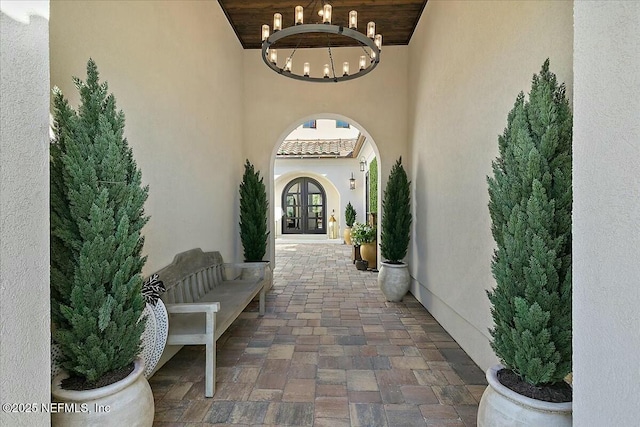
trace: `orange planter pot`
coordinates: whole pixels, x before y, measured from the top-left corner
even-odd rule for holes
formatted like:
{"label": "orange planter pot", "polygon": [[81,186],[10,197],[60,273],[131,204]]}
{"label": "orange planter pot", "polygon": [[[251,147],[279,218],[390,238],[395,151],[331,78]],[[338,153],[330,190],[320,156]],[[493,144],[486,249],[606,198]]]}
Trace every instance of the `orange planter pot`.
{"label": "orange planter pot", "polygon": [[367,243],[360,246],[360,251],[362,259],[367,261],[369,269],[377,269],[377,245],[375,241],[371,243]]}
{"label": "orange planter pot", "polygon": [[352,245],[351,234],[351,227],[346,227],[343,233],[343,239],[346,245]]}

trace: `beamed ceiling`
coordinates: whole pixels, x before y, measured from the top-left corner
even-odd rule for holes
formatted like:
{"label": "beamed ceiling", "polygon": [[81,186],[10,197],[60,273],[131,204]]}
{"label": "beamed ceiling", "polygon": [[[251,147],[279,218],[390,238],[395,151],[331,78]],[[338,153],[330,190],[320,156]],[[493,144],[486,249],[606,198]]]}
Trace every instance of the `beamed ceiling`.
{"label": "beamed ceiling", "polygon": [[[333,6],[332,24],[347,26],[348,12],[355,9],[358,13],[358,31],[365,33],[367,22],[372,21],[376,22],[376,32],[383,35],[383,46],[408,44],[427,0],[338,0],[329,2]],[[273,30],[273,14],[279,11],[283,16],[283,29],[294,24],[294,7],[300,5],[304,7],[304,23],[322,22],[317,12],[322,6],[322,0],[297,0],[293,1],[263,0],[218,0],[238,38],[245,49],[259,49],[261,45],[261,25],[268,24]],[[293,48],[297,46],[302,48],[326,46],[327,34],[307,35],[302,39],[288,37],[278,42],[280,48]],[[331,35],[331,46],[352,46],[358,44],[353,40],[343,36]]]}

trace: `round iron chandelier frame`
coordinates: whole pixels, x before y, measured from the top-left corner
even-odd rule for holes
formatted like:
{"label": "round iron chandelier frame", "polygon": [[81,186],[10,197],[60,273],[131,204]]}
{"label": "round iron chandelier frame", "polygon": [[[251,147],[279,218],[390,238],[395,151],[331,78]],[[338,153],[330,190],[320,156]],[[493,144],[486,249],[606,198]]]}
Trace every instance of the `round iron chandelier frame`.
{"label": "round iron chandelier frame", "polygon": [[[373,70],[380,62],[381,51],[372,39],[354,29],[337,25],[324,23],[320,24],[300,24],[285,28],[274,32],[266,39],[262,42],[262,58],[266,65],[274,71],[279,74],[293,79],[310,82],[327,83],[334,83],[351,80],[364,76]],[[361,44],[360,48],[368,47],[372,50],[369,53],[369,64],[355,73],[340,76],[335,74],[335,68],[331,54],[331,45],[327,46],[331,63],[331,68],[334,72],[334,77],[313,77],[305,75],[297,74],[284,68],[278,67],[276,63],[271,62],[269,58],[269,49],[277,42],[285,38],[308,33],[322,33],[339,35],[348,37],[357,41]],[[292,58],[298,48],[295,48],[290,58]]]}

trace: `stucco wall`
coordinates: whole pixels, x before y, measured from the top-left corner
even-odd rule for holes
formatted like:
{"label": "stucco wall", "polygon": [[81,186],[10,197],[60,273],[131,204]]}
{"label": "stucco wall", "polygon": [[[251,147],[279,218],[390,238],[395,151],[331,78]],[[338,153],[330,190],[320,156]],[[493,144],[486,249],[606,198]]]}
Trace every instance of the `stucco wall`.
{"label": "stucco wall", "polygon": [[103,81],[107,81],[126,117],[125,132],[142,172],[143,181],[151,187],[145,209],[152,218],[143,231],[146,237],[144,252],[149,256],[144,272],[150,273],[169,263],[176,253],[197,247],[207,250],[219,250],[227,261],[241,260],[238,233],[238,187],[243,173],[242,118],[242,49],[218,3],[213,1],[150,2],[134,1],[54,1],[51,5],[51,83],[60,87],[76,106],[78,98],[70,76],[85,77],[86,62],[90,56],[96,61]]}
{"label": "stucco wall", "polygon": [[486,178],[491,172],[491,161],[497,156],[497,137],[505,128],[507,115],[520,91],[528,92],[532,75],[539,71],[544,60],[549,56],[552,70],[567,85],[569,98],[572,91],[572,2],[537,2],[445,1],[429,0],[409,47],[410,92],[409,113],[410,166],[414,208],[413,234],[409,260],[413,282],[412,291],[482,369],[496,361],[489,344],[490,306],[484,291],[496,285],[489,268],[494,244],[491,236]]}
{"label": "stucco wall", "polygon": [[[344,83],[313,83],[301,82],[278,75],[264,65],[259,50],[244,50],[244,66],[245,88],[244,116],[249,120],[245,129],[245,144],[260,165],[267,168],[274,151],[284,137],[290,133],[289,129],[309,117],[329,117],[326,113],[336,114],[369,134],[375,142],[383,159],[383,170],[387,173],[398,156],[407,153],[406,123],[407,119],[407,76],[408,48],[404,46],[383,47],[381,64],[372,72],[364,77]],[[319,50],[314,52],[319,58],[317,62],[322,62],[326,51]],[[341,49],[334,49],[334,54],[339,55]]]}
{"label": "stucco wall", "polygon": [[[4,2],[0,4],[0,152],[0,403],[35,403],[39,405],[50,401],[49,229],[49,191],[48,169],[49,135],[48,131],[49,97],[48,2]],[[5,412],[4,407],[0,415],[0,426],[40,426],[49,424],[49,415],[39,410],[35,413]]]}
{"label": "stucco wall", "polygon": [[637,425],[640,415],[639,397],[640,393],[640,334],[638,330],[640,321],[640,142],[640,2],[575,2],[574,71],[575,89],[574,106],[574,167],[573,250],[574,426],[623,426]]}

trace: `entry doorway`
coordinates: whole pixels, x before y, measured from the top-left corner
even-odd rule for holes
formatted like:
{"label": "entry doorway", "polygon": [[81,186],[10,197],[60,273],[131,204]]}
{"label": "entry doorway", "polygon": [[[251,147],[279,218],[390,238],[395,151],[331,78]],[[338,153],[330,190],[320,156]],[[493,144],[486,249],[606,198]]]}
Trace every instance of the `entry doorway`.
{"label": "entry doorway", "polygon": [[282,194],[282,205],[284,212],[284,217],[282,223],[282,234],[326,234],[326,197],[325,190],[319,182],[309,177],[299,177],[289,182],[285,187]]}

